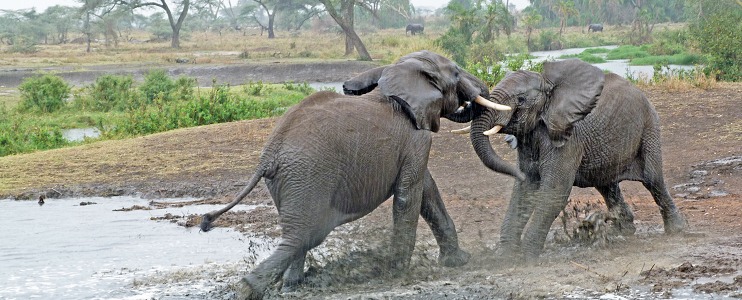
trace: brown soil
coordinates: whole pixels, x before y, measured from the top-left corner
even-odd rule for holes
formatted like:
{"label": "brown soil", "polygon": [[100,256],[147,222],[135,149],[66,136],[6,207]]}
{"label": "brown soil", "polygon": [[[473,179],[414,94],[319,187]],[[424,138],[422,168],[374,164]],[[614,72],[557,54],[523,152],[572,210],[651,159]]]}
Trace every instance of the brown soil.
{"label": "brown soil", "polygon": [[[423,221],[419,225],[417,246],[410,271],[393,278],[385,276],[380,257],[391,228],[391,210],[388,201],[367,217],[338,228],[325,242],[339,246],[341,255],[324,265],[312,265],[309,283],[293,293],[270,292],[269,297],[349,299],[402,298],[406,299],[577,298],[596,298],[610,294],[629,298],[696,297],[740,297],[742,265],[742,84],[723,83],[709,90],[692,89],[676,91],[645,87],[662,120],[664,177],[678,206],[689,222],[686,234],[667,236],[663,234],[660,214],[649,193],[638,182],[621,183],[624,196],[636,215],[637,232],[634,236],[610,238],[607,242],[584,245],[569,241],[559,221],[555,222],[540,263],[534,266],[504,267],[493,253],[513,182],[511,178],[491,172],[476,158],[467,137],[447,132],[462,125],[443,120],[441,133],[435,135],[429,166],[458,230],[461,246],[472,254],[472,260],[462,268],[445,268],[437,265],[435,240]],[[34,199],[43,192],[49,198],[74,196],[136,194],[153,198],[168,196],[202,196],[206,202],[228,202],[250,176],[275,119],[264,119],[185,129],[124,141],[100,142],[73,148],[0,158],[0,178],[11,188],[0,189],[0,196]],[[254,211],[227,215],[218,225],[235,227],[256,234],[276,235],[277,213],[262,183],[246,198],[248,203],[265,205]],[[605,209],[600,196],[594,189],[574,188],[570,204],[590,212]],[[499,139],[492,139],[497,150],[512,162],[515,154]],[[197,225],[198,219],[168,216],[186,225]],[[13,185],[15,178],[38,178],[34,183]],[[566,220],[570,229],[579,219],[570,217]],[[216,291],[222,298],[232,294],[228,291]],[[686,290],[694,294],[683,296]]]}

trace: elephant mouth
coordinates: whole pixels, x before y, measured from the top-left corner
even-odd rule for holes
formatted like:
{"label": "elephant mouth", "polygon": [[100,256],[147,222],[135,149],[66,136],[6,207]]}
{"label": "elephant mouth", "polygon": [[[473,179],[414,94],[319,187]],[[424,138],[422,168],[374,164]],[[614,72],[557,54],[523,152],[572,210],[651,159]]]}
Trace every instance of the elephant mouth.
{"label": "elephant mouth", "polygon": [[[476,103],[485,107],[500,111],[509,111],[513,109],[509,106],[496,103],[481,96],[477,96],[474,100]],[[471,130],[471,125],[463,128],[451,130],[452,133],[461,134],[468,134]],[[500,125],[496,125],[496,126],[489,130],[483,133],[487,135],[491,135],[496,133],[504,127]],[[471,102],[466,102],[457,109],[457,112],[463,111],[467,106],[471,105]]]}

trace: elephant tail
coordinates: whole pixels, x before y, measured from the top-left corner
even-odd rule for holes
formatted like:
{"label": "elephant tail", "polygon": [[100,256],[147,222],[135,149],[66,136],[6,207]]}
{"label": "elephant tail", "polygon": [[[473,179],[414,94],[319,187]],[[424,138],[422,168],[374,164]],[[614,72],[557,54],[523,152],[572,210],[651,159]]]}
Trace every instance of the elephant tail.
{"label": "elephant tail", "polygon": [[248,195],[261,179],[265,175],[265,170],[266,169],[262,168],[257,170],[243,190],[236,196],[234,200],[225,207],[219,210],[214,211],[207,213],[202,216],[202,221],[200,225],[200,229],[205,232],[206,232],[212,229],[211,223],[217,219],[220,215],[228,211],[232,208],[238,204]]}

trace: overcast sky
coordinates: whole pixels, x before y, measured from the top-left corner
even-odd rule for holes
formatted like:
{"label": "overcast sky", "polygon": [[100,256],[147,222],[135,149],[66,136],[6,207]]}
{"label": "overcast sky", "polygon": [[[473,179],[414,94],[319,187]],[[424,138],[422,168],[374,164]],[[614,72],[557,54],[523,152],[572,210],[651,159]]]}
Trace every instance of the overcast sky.
{"label": "overcast sky", "polygon": [[[36,8],[37,12],[42,12],[50,6],[58,5],[80,7],[82,2],[74,0],[0,0],[0,9],[17,10],[22,9],[26,9],[34,7]],[[424,6],[438,8],[446,5],[450,0],[411,0],[412,4],[417,7],[422,7]],[[510,0],[510,2],[516,5],[517,9],[522,9],[529,4],[529,0]]]}

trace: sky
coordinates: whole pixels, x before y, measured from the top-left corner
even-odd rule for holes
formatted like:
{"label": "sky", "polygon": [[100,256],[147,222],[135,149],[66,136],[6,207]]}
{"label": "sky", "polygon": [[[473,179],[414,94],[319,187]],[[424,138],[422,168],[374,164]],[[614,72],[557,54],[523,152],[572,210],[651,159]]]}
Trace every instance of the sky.
{"label": "sky", "polygon": [[[82,5],[79,0],[29,0],[25,1],[21,0],[0,0],[0,10],[4,9],[11,10],[27,9],[30,8],[35,7],[38,12],[42,12],[47,8],[51,6],[58,5],[78,7]],[[450,0],[411,0],[412,4],[417,7],[421,7],[425,6],[429,7],[438,8],[446,5]],[[529,4],[529,0],[510,0],[511,3],[515,4],[517,9],[523,9]]]}

